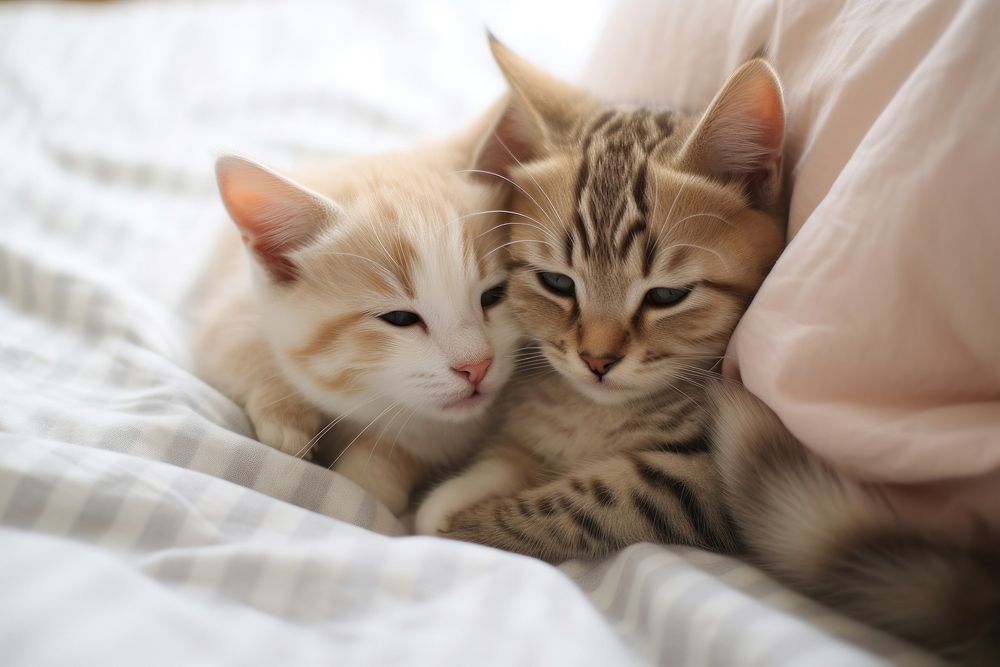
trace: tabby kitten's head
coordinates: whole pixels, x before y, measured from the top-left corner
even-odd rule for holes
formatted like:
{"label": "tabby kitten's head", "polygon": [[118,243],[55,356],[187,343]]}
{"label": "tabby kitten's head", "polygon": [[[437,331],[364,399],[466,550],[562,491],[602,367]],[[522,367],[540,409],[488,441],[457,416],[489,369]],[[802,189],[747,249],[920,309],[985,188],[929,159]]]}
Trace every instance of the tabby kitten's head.
{"label": "tabby kitten's head", "polygon": [[510,375],[518,332],[505,299],[505,268],[497,248],[505,241],[494,213],[502,197],[500,188],[479,183],[459,170],[470,165],[471,146],[464,161],[445,148],[355,160],[302,175],[309,188],[243,158],[227,155],[216,163],[220,194],[243,239],[253,268],[256,295],[263,325],[281,369],[303,395],[328,412],[367,420],[397,405],[401,414],[459,423],[483,413]]}
{"label": "tabby kitten's head", "polygon": [[733,329],[779,253],[783,243],[781,167],[784,121],[782,93],[775,72],[760,58],[744,64],[729,79],[705,112],[688,115],[664,110],[606,106],[584,91],[554,79],[492,40],[491,49],[510,86],[508,107],[478,157],[481,168],[514,181],[511,253],[513,271],[508,288],[517,319],[540,346],[551,364],[585,395],[604,404],[629,401],[687,378],[696,381],[723,355]]}

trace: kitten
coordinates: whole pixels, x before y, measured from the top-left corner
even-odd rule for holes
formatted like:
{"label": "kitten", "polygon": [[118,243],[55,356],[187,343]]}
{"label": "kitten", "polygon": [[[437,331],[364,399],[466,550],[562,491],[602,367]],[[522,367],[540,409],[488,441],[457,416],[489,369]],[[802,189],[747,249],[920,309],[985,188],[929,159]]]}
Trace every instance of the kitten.
{"label": "kitten", "polygon": [[207,289],[211,292],[195,347],[200,374],[244,407],[261,441],[290,455],[309,456],[325,420],[343,450],[330,453],[337,470],[367,488],[397,515],[407,507],[411,490],[430,469],[460,458],[493,418],[488,408],[511,373],[518,332],[505,300],[505,269],[500,251],[506,236],[497,211],[504,200],[503,189],[462,171],[470,167],[484,128],[476,126],[455,139],[404,153],[355,159],[303,172],[296,182],[246,159],[227,155],[216,163],[220,194],[235,226],[221,244]]}
{"label": "kitten", "polygon": [[[738,384],[718,381],[713,372],[733,328],[782,247],[781,162],[784,112],[779,80],[766,62],[754,59],[737,70],[702,115],[608,108],[574,87],[554,80],[494,42],[492,50],[512,89],[510,105],[480,160],[518,186],[511,208],[528,223],[512,228],[510,298],[515,314],[537,346],[538,361],[530,362],[501,407],[508,415],[469,468],[433,491],[417,510],[417,530],[486,544],[554,561],[599,557],[633,542],[685,543],[722,551],[741,550],[769,573],[837,608],[966,663],[997,664],[1000,657],[1000,572],[996,543],[961,549],[904,527],[877,492],[837,475],[794,439],[771,412]],[[521,159],[511,166],[507,148]]]}
{"label": "kitten", "polygon": [[726,512],[706,430],[710,420],[703,387],[724,354],[731,332],[783,246],[780,155],[783,141],[783,102],[775,72],[762,60],[749,61],[730,78],[704,114],[686,115],[664,110],[611,108],[579,89],[554,80],[493,41],[493,52],[511,87],[510,103],[495,129],[496,142],[485,145],[478,162],[516,184],[511,207],[523,224],[511,227],[509,297],[517,319],[536,346],[536,358],[501,407],[507,415],[468,470],[432,491],[416,514],[417,531],[481,542],[555,561],[578,557],[599,557],[627,544],[643,541],[686,543],[729,552],[738,546]]}

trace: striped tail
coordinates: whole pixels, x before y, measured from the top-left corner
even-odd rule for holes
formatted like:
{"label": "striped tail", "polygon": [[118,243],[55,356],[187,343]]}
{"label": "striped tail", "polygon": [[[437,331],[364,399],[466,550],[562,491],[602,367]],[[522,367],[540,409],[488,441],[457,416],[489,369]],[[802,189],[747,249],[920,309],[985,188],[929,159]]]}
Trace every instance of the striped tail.
{"label": "striped tail", "polygon": [[962,547],[922,534],[901,524],[886,501],[874,489],[841,477],[807,450],[783,426],[773,412],[742,388],[718,387],[713,396],[718,410],[714,436],[718,463],[733,517],[752,558],[763,568],[790,585],[846,613],[929,648],[962,664],[1000,665],[1000,558],[992,546]]}

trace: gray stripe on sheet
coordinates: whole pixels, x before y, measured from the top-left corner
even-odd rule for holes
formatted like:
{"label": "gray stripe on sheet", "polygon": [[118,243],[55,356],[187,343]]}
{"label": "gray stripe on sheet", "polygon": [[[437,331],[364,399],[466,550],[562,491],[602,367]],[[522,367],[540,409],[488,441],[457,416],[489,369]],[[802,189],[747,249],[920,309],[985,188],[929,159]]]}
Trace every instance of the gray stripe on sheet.
{"label": "gray stripe on sheet", "polygon": [[580,589],[586,593],[593,593],[600,585],[604,580],[608,573],[613,556],[610,558],[590,564],[584,570],[574,573],[570,573],[565,567],[559,566],[577,585]]}
{"label": "gray stripe on sheet", "polygon": [[52,276],[50,283],[50,306],[49,321],[53,324],[58,326],[64,323],[67,314],[69,295],[74,283],[72,278],[64,274],[60,273]]}
{"label": "gray stripe on sheet", "polygon": [[[176,505],[164,501],[157,506],[149,516],[147,523],[135,544],[135,551],[151,551],[168,547],[179,546],[177,538],[181,528],[191,511],[183,511]],[[187,508],[197,507],[197,500],[210,483],[210,478],[200,475],[183,475],[176,478],[170,485],[171,495],[181,496],[186,501],[182,507]]]}
{"label": "gray stripe on sheet", "polygon": [[705,657],[705,664],[721,667],[729,667],[735,663],[739,652],[745,640],[741,633],[747,628],[751,627],[754,620],[760,618],[765,611],[761,604],[747,600],[737,608],[729,612],[725,619],[719,626]]}
{"label": "gray stripe on sheet", "polygon": [[375,500],[369,493],[363,495],[352,521],[356,525],[364,527],[370,527],[374,526],[377,514],[377,505]]}
{"label": "gray stripe on sheet", "polygon": [[238,601],[245,604],[251,599],[260,579],[263,567],[260,555],[253,553],[238,553],[226,558],[225,572],[217,587],[215,594],[216,598]]}
{"label": "gray stripe on sheet", "polygon": [[29,474],[24,476],[19,479],[9,500],[0,517],[0,524],[23,529],[29,529],[34,526],[42,513],[57,483],[56,479],[44,476],[33,476]]}
{"label": "gray stripe on sheet", "polygon": [[202,422],[190,420],[179,425],[166,450],[161,452],[159,458],[168,463],[181,467],[188,468],[199,448],[204,442],[207,430]]}
{"label": "gray stripe on sheet", "polygon": [[[644,610],[641,616],[642,625],[646,627],[644,635],[654,640],[659,636],[661,640],[657,664],[670,664],[671,660],[680,661],[689,654],[688,640],[692,634],[690,626],[692,619],[698,612],[700,607],[721,591],[718,581],[708,579],[693,585],[679,597],[674,599],[666,610],[663,619],[654,619],[649,609]],[[653,625],[661,621],[666,628],[660,631]],[[658,582],[651,585],[649,588],[663,590]]]}
{"label": "gray stripe on sheet", "polygon": [[8,297],[11,281],[8,273],[13,270],[10,251],[0,245],[0,295]]}
{"label": "gray stripe on sheet", "polygon": [[38,311],[37,302],[37,297],[36,272],[32,262],[26,259],[21,259],[20,266],[20,281],[22,293],[20,300],[21,308],[26,312],[35,313]]}
{"label": "gray stripe on sheet", "polygon": [[148,465],[145,460],[129,458],[126,465],[119,463],[104,473],[102,477],[94,483],[89,495],[83,503],[77,516],[67,534],[75,539],[96,543],[103,539],[116,520],[129,492]]}
{"label": "gray stripe on sheet", "polygon": [[241,456],[238,451],[230,457],[225,469],[220,476],[230,481],[252,489],[262,470],[265,456]]}
{"label": "gray stripe on sheet", "polygon": [[99,287],[93,286],[94,291],[89,300],[83,322],[80,328],[81,337],[88,342],[94,342],[100,338],[106,327],[105,319],[107,314],[108,307],[113,303],[111,297]]}
{"label": "gray stripe on sheet", "polygon": [[256,534],[264,517],[274,500],[269,497],[257,492],[241,489],[239,498],[221,522],[220,528],[228,540],[240,540],[251,537]]}
{"label": "gray stripe on sheet", "polygon": [[628,602],[633,580],[636,575],[636,568],[648,553],[642,546],[630,548],[623,558],[621,569],[621,575],[615,589],[614,596],[610,602],[603,611],[608,618],[619,619],[623,617],[625,607]]}
{"label": "gray stripe on sheet", "polygon": [[103,436],[97,443],[97,448],[123,453],[130,453],[139,441],[142,435],[142,431],[138,428],[134,426],[116,426],[107,430]]}
{"label": "gray stripe on sheet", "polygon": [[314,621],[322,615],[329,605],[330,598],[325,587],[335,585],[330,576],[330,568],[323,565],[316,559],[308,558],[300,566],[288,594],[285,607],[281,615],[293,621]]}
{"label": "gray stripe on sheet", "polygon": [[313,540],[327,537],[332,534],[335,528],[335,524],[326,516],[309,512],[311,513],[304,513],[303,519],[295,530],[292,535],[292,539],[299,540]]}
{"label": "gray stripe on sheet", "polygon": [[334,474],[329,471],[318,466],[296,466],[303,469],[298,482],[287,500],[296,505],[314,511],[320,511],[334,483]]}

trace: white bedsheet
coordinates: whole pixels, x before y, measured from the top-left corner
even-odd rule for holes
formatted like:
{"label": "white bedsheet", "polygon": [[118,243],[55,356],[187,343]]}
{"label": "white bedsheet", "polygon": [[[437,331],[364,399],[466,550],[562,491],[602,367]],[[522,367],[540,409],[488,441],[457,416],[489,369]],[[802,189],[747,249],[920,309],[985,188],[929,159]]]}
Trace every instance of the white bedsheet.
{"label": "white bedsheet", "polygon": [[[268,449],[253,440],[247,420],[238,407],[191,374],[179,315],[222,215],[211,177],[212,155],[229,147],[281,165],[302,158],[400,146],[419,134],[470,116],[495,93],[498,81],[487,58],[478,17],[485,5],[395,1],[378,3],[230,2],[103,4],[0,4],[0,439],[0,661],[5,665],[307,665],[664,665],[929,664],[927,656],[798,597],[734,560],[693,550],[637,545],[602,563],[568,563],[560,568],[472,545],[399,535],[400,524],[369,496],[335,474]],[[566,67],[575,52],[554,41],[528,51]],[[515,3],[532,34],[542,34],[528,3]]]}

